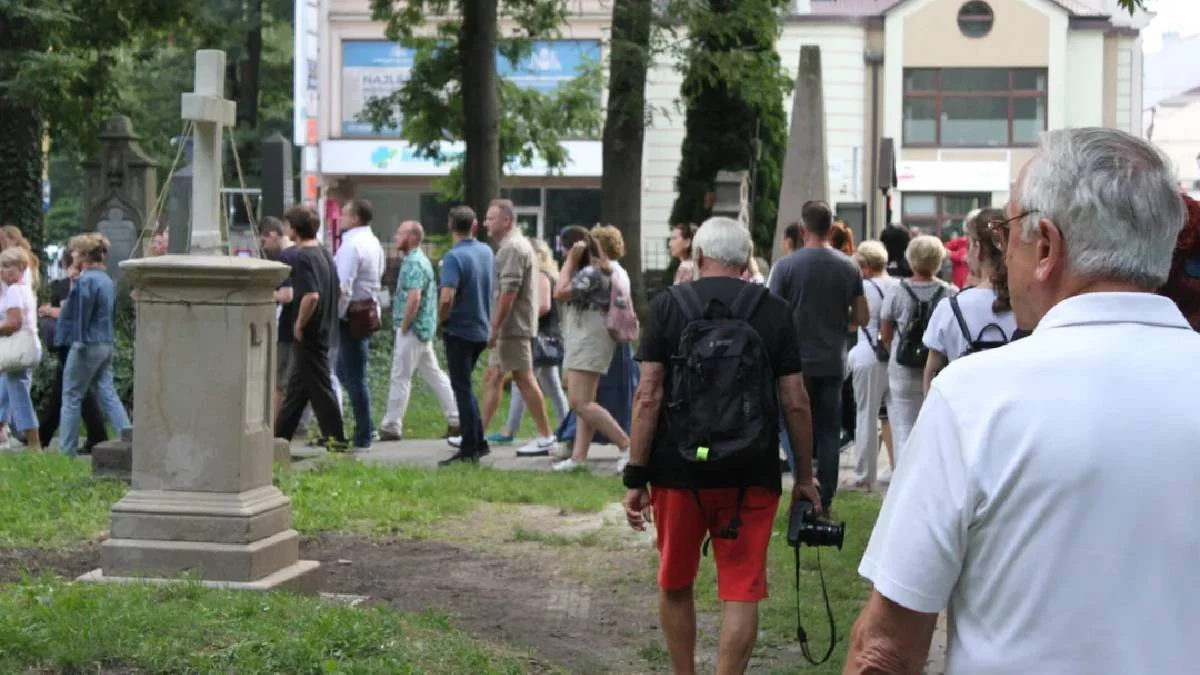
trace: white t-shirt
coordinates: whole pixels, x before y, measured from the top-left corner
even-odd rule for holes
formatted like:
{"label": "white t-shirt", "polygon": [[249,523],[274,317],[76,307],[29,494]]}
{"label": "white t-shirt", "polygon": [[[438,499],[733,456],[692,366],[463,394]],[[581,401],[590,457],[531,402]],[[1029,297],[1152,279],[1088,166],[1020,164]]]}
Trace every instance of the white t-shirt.
{"label": "white t-shirt", "polygon": [[[9,309],[18,308],[22,310],[23,318],[21,330],[32,332],[36,337],[37,331],[36,300],[30,287],[24,283],[11,285],[4,289],[3,294],[0,298],[0,314],[7,314]],[[41,354],[41,347],[40,340],[37,341],[39,358]]]}
{"label": "white t-shirt", "polygon": [[[996,297],[995,290],[972,288],[960,292],[956,297],[971,340],[997,342],[1010,340],[1017,327],[1014,314],[1010,311],[997,314],[991,308]],[[944,354],[952,361],[964,355],[970,346],[955,316],[949,298],[939,301],[930,319],[923,340],[925,345]]]}
{"label": "white t-shirt", "polygon": [[869,308],[869,317],[868,327],[858,329],[858,341],[850,351],[848,357],[848,367],[852,369],[859,368],[879,362],[869,342],[862,336],[864,330],[869,331],[872,341],[877,343],[879,338],[880,314],[884,299],[890,290],[898,285],[898,279],[886,276],[882,276],[863,280],[863,293]]}
{"label": "white t-shirt", "polygon": [[1200,338],[1169,299],[1142,293],[1092,293],[1063,300],[1047,314],[1031,337],[951,363],[935,381],[916,422],[859,569],[882,595],[911,610],[930,614],[948,609],[947,673],[993,674],[1034,673],[1140,674],[1194,673],[1200,661],[1200,587],[1195,581],[1200,554],[1200,451],[1200,414],[1196,413],[1195,374],[1200,368]]}

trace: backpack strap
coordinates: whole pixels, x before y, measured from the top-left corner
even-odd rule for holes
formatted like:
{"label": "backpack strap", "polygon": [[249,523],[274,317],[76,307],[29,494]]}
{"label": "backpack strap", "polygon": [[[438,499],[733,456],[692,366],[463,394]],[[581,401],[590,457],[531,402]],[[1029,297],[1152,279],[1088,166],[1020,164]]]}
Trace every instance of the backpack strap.
{"label": "backpack strap", "polygon": [[949,301],[954,316],[962,334],[969,348],[973,343],[973,341],[959,304],[957,296],[952,296]]}
{"label": "backpack strap", "polygon": [[921,300],[915,293],[911,286],[905,281],[901,279],[900,286],[905,290],[915,303],[920,304]]}
{"label": "backpack strap", "polygon": [[750,322],[764,298],[771,292],[761,285],[747,283],[734,299],[730,310],[733,317],[746,322]]}
{"label": "backpack strap", "polygon": [[685,322],[695,321],[703,317],[705,313],[705,308],[698,294],[690,284],[679,284],[668,287],[668,291],[684,315]]}
{"label": "backpack strap", "polygon": [[877,283],[872,279],[866,279],[865,282],[871,285],[880,296],[881,300],[885,297],[884,293]]}

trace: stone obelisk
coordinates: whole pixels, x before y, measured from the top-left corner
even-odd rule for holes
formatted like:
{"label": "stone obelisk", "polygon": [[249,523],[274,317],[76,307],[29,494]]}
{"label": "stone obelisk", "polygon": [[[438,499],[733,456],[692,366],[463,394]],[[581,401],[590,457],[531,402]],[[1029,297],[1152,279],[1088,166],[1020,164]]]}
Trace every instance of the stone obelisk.
{"label": "stone obelisk", "polygon": [[132,490],[112,508],[111,537],[102,544],[101,567],[82,578],[101,581],[170,580],[190,573],[206,585],[236,588],[312,587],[318,562],[299,560],[299,537],[293,528],[289,498],[272,485],[272,401],[276,336],[274,290],[289,272],[285,264],[224,255],[219,216],[222,132],[234,122],[234,104],[222,98],[225,53],[208,50],[196,54],[196,93],[183,95],[183,117],[195,121],[192,255],[169,255],[121,263],[133,286],[137,304]]}
{"label": "stone obelisk", "polygon": [[778,261],[782,253],[782,244],[786,227],[800,219],[802,205],[809,200],[828,200],[828,170],[820,47],[813,45],[802,45],[800,53],[799,67],[794,90],[790,127],[784,165],[772,262]]}

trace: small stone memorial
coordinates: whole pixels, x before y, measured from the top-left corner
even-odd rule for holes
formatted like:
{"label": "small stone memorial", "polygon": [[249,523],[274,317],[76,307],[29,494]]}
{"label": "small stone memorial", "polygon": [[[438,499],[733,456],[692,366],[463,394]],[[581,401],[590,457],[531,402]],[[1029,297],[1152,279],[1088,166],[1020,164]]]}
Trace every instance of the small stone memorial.
{"label": "small stone memorial", "polygon": [[715,180],[715,199],[711,215],[727,217],[737,220],[748,227],[749,211],[749,188],[748,171],[719,171]]}
{"label": "small stone memorial", "polygon": [[140,255],[139,239],[143,242],[150,242],[156,223],[147,221],[157,200],[157,165],[141,148],[128,117],[117,115],[108,120],[100,137],[100,150],[90,159],[82,163],[87,179],[85,202],[85,230],[101,232],[110,239],[110,247],[107,271],[116,281],[123,275],[119,263]]}
{"label": "small stone memorial", "polygon": [[196,52],[196,94],[183,94],[184,116],[197,122],[191,256],[170,255],[126,261],[123,265],[136,294],[135,400],[152,402],[134,409],[132,488],[112,509],[111,537],[101,545],[101,567],[81,578],[92,581],[168,581],[189,573],[208,586],[262,590],[283,587],[312,590],[318,562],[299,560],[299,536],[293,528],[290,499],[272,484],[273,435],[272,404],[276,335],[274,290],[289,272],[285,265],[258,259],[194,253],[219,251],[223,247],[217,211],[223,129],[234,124],[234,104],[222,98],[225,53],[210,50]]}

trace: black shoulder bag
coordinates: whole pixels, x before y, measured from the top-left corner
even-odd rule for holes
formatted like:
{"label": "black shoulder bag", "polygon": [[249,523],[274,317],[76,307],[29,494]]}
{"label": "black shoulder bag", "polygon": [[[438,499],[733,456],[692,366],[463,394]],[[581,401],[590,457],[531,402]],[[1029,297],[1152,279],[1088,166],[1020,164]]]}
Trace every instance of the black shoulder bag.
{"label": "black shoulder bag", "polygon": [[[867,326],[859,328],[864,334],[869,345],[872,349],[878,361],[882,363],[888,362],[890,355],[889,348],[880,341],[872,337],[872,336]],[[884,297],[884,293],[876,283],[870,279],[864,280],[871,285],[880,296],[881,302]]]}

